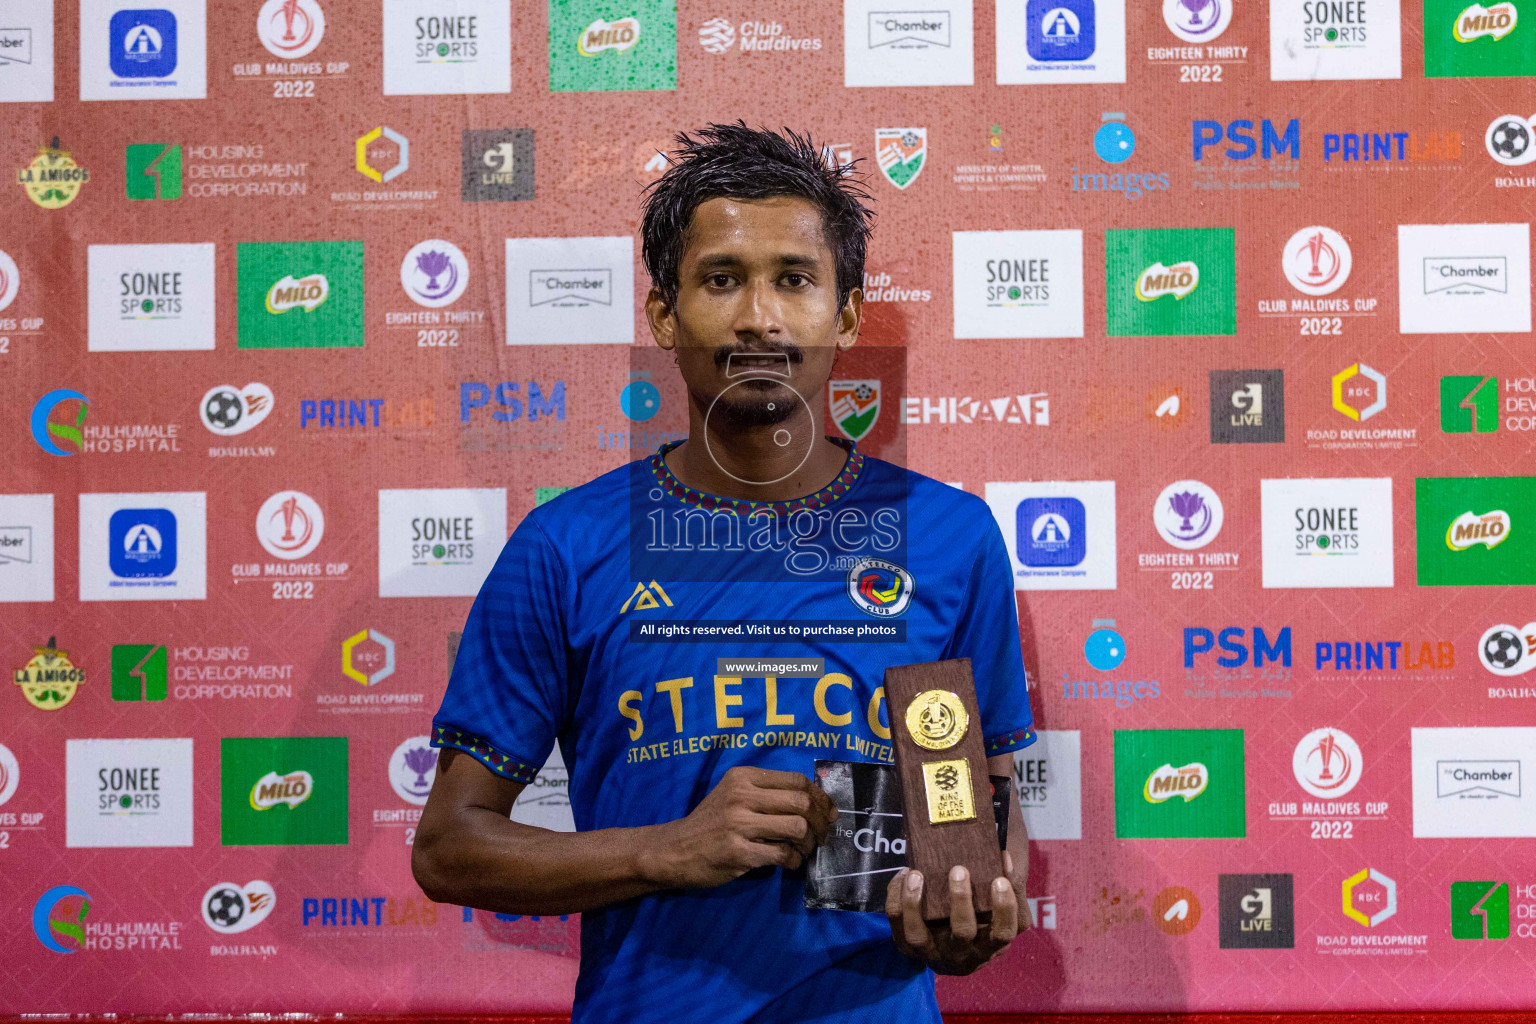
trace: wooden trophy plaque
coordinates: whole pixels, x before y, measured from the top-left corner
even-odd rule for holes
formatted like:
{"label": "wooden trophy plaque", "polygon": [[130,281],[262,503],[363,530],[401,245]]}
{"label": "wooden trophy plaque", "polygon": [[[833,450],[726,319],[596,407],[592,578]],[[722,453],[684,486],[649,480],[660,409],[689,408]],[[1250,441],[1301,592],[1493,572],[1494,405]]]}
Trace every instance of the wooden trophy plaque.
{"label": "wooden trophy plaque", "polygon": [[948,875],[956,864],[970,872],[973,904],[979,917],[990,912],[990,885],[1003,871],[979,711],[969,658],[888,667],[883,677],[896,765],[901,780],[907,842],[907,864],[923,874],[922,914],[927,921],[950,917]]}

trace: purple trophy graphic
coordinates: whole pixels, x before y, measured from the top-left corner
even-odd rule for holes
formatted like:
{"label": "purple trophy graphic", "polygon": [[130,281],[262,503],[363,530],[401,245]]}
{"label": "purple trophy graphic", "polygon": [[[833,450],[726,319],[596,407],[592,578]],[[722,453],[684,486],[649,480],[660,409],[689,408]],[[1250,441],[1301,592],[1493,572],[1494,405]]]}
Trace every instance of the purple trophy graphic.
{"label": "purple trophy graphic", "polygon": [[1171,512],[1182,521],[1173,532],[1182,540],[1191,541],[1203,536],[1211,526],[1213,518],[1210,508],[1200,494],[1186,491],[1174,494],[1169,498]]}
{"label": "purple trophy graphic", "polygon": [[[1185,28],[1192,33],[1200,33],[1208,31],[1221,21],[1221,0],[1178,0],[1178,5],[1189,14],[1185,22]],[[1202,22],[1202,14],[1209,16]]]}
{"label": "purple trophy graphic", "polygon": [[404,765],[407,770],[416,774],[415,783],[405,783],[404,788],[415,795],[424,797],[430,792],[431,782],[427,780],[426,773],[435,770],[438,758],[437,752],[430,747],[416,747],[407,751],[404,756]]}
{"label": "purple trophy graphic", "polygon": [[[458,283],[459,273],[454,261],[447,253],[435,249],[431,249],[419,254],[416,259],[416,269],[428,278],[426,289],[416,288],[417,293],[425,299],[436,300],[452,293]],[[446,282],[440,287],[437,280],[445,274],[449,274]]]}

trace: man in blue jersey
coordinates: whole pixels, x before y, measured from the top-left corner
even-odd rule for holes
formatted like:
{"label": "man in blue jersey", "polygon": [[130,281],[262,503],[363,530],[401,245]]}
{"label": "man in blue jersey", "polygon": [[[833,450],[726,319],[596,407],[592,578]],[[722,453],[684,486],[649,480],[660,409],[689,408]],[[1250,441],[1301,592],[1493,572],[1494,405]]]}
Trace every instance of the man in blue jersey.
{"label": "man in blue jersey", "polygon": [[[573,1014],[575,1021],[939,1022],[932,972],[966,975],[997,955],[1029,921],[1024,896],[1027,838],[1015,808],[998,878],[926,878],[902,870],[887,887],[887,917],[804,906],[804,863],[840,815],[812,778],[816,758],[891,762],[891,721],[881,685],[886,666],[963,657],[971,659],[990,774],[1011,775],[1013,752],[1034,741],[1009,560],[998,527],[981,499],[860,452],[853,443],[822,436],[823,400],[837,355],[854,344],[860,328],[868,197],[844,168],[829,168],[809,139],[735,124],[682,135],[668,171],[650,189],[643,220],[643,258],[653,281],[646,312],[657,345],[673,353],[689,396],[689,436],[533,509],[515,530],[473,604],[432,738],[442,755],[413,849],[413,873],[431,899],[515,914],[581,914],[581,962]],[[558,742],[568,771],[576,833],[554,833],[508,820],[509,809]],[[719,658],[821,658],[821,671],[808,677],[731,675]],[[928,924],[918,911],[924,885],[950,886],[952,918]],[[990,886],[991,919],[977,922],[972,886]]]}

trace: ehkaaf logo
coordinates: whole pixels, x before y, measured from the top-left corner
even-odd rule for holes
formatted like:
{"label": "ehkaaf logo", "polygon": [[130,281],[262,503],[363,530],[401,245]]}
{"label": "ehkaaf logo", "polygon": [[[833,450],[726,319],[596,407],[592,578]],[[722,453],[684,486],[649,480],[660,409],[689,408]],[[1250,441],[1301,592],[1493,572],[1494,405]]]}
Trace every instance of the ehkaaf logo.
{"label": "ehkaaf logo", "polygon": [[1220,949],[1294,948],[1293,876],[1289,874],[1224,875],[1219,875],[1220,935]]}

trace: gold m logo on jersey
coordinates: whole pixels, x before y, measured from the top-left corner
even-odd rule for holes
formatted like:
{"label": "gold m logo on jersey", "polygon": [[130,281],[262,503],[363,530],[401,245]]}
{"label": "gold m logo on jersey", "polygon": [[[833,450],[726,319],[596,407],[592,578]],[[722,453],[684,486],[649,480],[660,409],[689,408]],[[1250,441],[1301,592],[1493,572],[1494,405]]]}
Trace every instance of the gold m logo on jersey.
{"label": "gold m logo on jersey", "polygon": [[649,584],[637,583],[633,591],[620,610],[621,615],[631,610],[637,611],[657,608],[662,606],[673,607],[673,603],[665,591],[657,581],[653,580]]}

